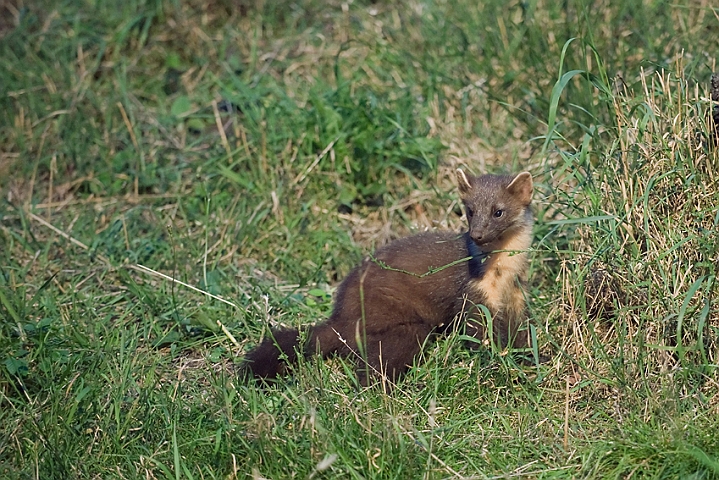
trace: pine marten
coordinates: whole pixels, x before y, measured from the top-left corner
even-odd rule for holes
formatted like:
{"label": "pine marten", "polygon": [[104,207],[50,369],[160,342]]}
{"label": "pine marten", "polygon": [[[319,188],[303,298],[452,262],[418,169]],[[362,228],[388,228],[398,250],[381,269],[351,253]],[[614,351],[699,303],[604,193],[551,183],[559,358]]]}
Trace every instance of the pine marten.
{"label": "pine marten", "polygon": [[306,357],[316,353],[326,357],[336,355],[357,359],[357,373],[360,384],[367,386],[371,377],[380,376],[395,381],[406,371],[430,334],[451,325],[465,323],[467,334],[479,339],[485,338],[487,321],[478,305],[483,305],[491,312],[492,338],[500,348],[510,345],[528,347],[528,333],[520,329],[525,317],[525,301],[521,286],[527,282],[527,251],[531,244],[533,219],[530,207],[533,185],[531,173],[525,172],[509,176],[484,175],[472,176],[457,169],[457,182],[469,226],[466,233],[436,232],[424,233],[397,240],[378,250],[354,269],[338,288],[332,314],[327,321],[309,327],[304,345],[300,345],[302,336],[297,328],[275,330],[244,358],[243,370],[256,378],[272,379],[285,372],[287,365],[296,362],[298,350]]}

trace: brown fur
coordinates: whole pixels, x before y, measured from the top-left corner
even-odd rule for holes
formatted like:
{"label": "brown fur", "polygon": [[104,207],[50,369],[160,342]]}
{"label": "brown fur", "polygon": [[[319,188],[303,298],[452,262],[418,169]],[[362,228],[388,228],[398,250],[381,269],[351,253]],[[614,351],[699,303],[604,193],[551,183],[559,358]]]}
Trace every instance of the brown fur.
{"label": "brown fur", "polygon": [[333,312],[327,321],[309,327],[306,344],[300,348],[300,334],[298,329],[277,330],[246,355],[244,367],[251,375],[261,378],[274,378],[284,372],[287,365],[296,361],[298,347],[305,357],[317,353],[324,357],[335,355],[360,359],[357,373],[361,383],[366,386],[369,377],[380,374],[394,381],[408,369],[428,335],[439,328],[466,320],[468,334],[478,338],[485,337],[485,321],[478,305],[485,305],[492,314],[493,339],[500,348],[511,344],[523,347],[528,345],[526,332],[519,329],[524,319],[525,302],[521,287],[527,276],[527,250],[530,246],[533,220],[529,207],[533,188],[531,176],[527,171],[514,176],[470,176],[458,169],[457,176],[460,194],[466,209],[469,231],[462,234],[443,232],[424,233],[398,240],[380,249],[350,273],[338,288]]}

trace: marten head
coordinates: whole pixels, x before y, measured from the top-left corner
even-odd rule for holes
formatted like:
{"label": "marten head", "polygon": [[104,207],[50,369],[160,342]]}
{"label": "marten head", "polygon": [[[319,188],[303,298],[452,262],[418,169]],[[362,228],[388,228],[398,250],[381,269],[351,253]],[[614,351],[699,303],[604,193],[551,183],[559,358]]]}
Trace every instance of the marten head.
{"label": "marten head", "polygon": [[473,241],[484,250],[492,250],[496,248],[502,248],[501,244],[515,233],[532,226],[532,215],[529,207],[533,190],[532,176],[529,172],[503,176],[491,175],[474,176],[466,174],[459,168],[456,172],[461,199],[464,203],[466,215],[469,226],[469,234]]}

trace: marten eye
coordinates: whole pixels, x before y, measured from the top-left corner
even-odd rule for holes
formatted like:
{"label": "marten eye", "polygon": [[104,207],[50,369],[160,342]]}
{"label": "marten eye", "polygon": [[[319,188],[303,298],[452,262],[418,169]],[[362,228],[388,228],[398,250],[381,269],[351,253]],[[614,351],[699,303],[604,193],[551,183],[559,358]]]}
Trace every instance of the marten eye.
{"label": "marten eye", "polygon": [[493,216],[496,218],[498,218],[502,217],[503,213],[503,210],[499,209],[498,209],[494,212]]}

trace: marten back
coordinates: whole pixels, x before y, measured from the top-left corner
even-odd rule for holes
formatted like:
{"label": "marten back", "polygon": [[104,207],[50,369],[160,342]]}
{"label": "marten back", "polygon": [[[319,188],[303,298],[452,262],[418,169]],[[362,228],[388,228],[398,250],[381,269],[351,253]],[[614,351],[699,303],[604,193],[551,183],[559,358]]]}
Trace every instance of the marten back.
{"label": "marten back", "polygon": [[[532,216],[529,208],[532,191],[532,176],[526,172],[513,176],[471,176],[458,169],[457,179],[470,230],[462,234],[447,232],[425,233],[400,239],[380,249],[351,272],[338,288],[333,311],[329,319],[308,329],[307,343],[300,349],[305,357],[319,352],[323,357],[334,355],[357,358],[359,381],[366,386],[370,375],[383,375],[394,381],[407,369],[431,332],[458,320],[466,321],[468,334],[484,339],[487,323],[477,305],[484,304],[492,313],[493,339],[500,347],[508,345],[526,346],[526,333],[518,331],[524,316],[524,298],[519,284],[526,282],[527,260],[526,253],[531,241]],[[246,356],[244,367],[256,377],[273,378],[284,372],[287,364],[295,362],[300,336],[298,329],[284,329],[275,331]]]}

